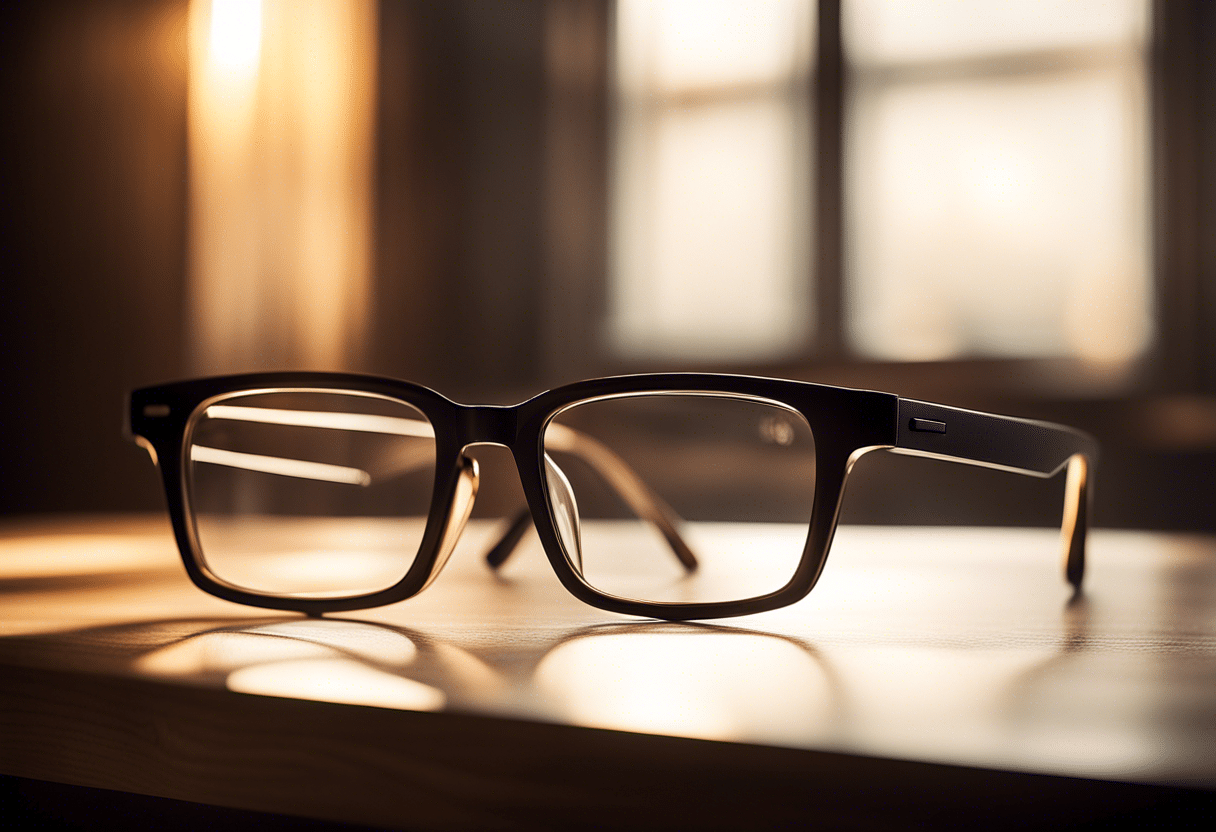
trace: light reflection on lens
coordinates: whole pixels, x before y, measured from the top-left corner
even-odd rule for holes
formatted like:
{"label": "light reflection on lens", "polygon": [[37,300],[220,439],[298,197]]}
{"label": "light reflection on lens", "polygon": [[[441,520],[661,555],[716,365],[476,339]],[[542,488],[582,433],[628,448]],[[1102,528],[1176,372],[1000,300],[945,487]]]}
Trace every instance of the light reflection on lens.
{"label": "light reflection on lens", "polygon": [[302,427],[313,427],[340,430],[429,438],[434,438],[434,431],[429,423],[417,418],[407,418],[359,413],[292,410],[264,407],[247,407],[224,405],[213,405],[204,412],[205,418]]}
{"label": "light reflection on lens", "polygon": [[278,457],[228,451],[194,444],[189,451],[192,462],[200,462],[285,476],[364,486],[371,485],[371,475],[357,468]]}

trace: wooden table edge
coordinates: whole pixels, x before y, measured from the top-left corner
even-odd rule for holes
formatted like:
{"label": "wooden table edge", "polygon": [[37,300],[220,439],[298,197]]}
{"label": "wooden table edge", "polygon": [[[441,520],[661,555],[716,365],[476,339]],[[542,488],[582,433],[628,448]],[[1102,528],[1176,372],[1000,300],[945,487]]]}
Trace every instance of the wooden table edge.
{"label": "wooden table edge", "polygon": [[119,677],[9,666],[0,682],[0,736],[4,774],[242,809],[353,823],[419,829],[503,829],[593,826],[599,828],[751,828],[806,821],[853,828],[1065,826],[1157,811],[1180,802],[1213,807],[1215,791],[1160,784],[1127,783],[858,756],[850,754],[642,734],[485,716],[403,711],[260,696]]}

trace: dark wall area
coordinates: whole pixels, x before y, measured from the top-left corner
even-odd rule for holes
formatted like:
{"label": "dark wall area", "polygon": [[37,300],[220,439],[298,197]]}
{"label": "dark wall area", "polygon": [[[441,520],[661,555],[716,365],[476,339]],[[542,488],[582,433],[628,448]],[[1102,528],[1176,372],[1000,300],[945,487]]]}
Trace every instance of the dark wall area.
{"label": "dark wall area", "polygon": [[145,462],[120,436],[124,391],[134,384],[181,373],[186,178],[185,157],[185,8],[184,3],[132,0],[125,2],[4,3],[0,10],[0,98],[1,102],[0,271],[0,512],[129,509],[156,505],[156,492]]}
{"label": "dark wall area", "polygon": [[442,388],[485,388],[487,380],[497,393],[534,382],[539,361],[540,293],[544,251],[542,196],[545,98],[543,54],[544,4],[521,2],[483,4],[461,1],[381,4],[377,156],[377,278],[371,370]]}

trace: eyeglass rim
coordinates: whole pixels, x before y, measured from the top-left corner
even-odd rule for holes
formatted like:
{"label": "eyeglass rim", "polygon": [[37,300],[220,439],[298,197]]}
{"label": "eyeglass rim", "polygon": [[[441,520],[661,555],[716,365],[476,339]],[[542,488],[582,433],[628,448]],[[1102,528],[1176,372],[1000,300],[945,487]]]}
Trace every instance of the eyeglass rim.
{"label": "eyeglass rim", "polygon": [[[849,470],[861,455],[880,448],[1050,477],[1077,453],[1096,461],[1097,442],[1086,434],[1064,426],[903,399],[894,394],[797,381],[750,376],[700,373],[663,373],[597,378],[557,387],[512,406],[460,404],[425,386],[391,378],[346,373],[276,372],[206,377],[140,388],[130,393],[124,430],[149,451],[160,468],[170,520],[187,575],[201,589],[220,598],[255,607],[297,611],[312,615],[372,608],[402,601],[420,592],[437,574],[436,563],[462,474],[461,459],[468,444],[487,443],[506,445],[515,459],[524,493],[547,558],[564,588],[584,603],[612,612],[670,620],[703,619],[746,615],[790,605],[809,594],[822,572],[833,537]],[[554,519],[544,480],[544,430],[560,410],[581,402],[622,395],[678,393],[737,395],[771,401],[798,411],[808,423],[816,443],[816,469],[810,526],[801,558],[792,578],[778,590],[742,600],[687,603],[664,603],[629,600],[595,590],[570,565]],[[430,511],[420,548],[406,574],[394,586],[364,595],[322,599],[256,594],[220,581],[206,569],[190,512],[185,454],[191,419],[209,403],[238,393],[275,389],[372,394],[412,405],[430,421],[436,437],[436,471]],[[997,435],[976,448],[953,436],[946,442],[910,428],[912,422],[948,417],[953,421],[970,419],[995,430]],[[1027,429],[1050,439],[1036,454],[1022,446]],[[1081,526],[1080,569],[1070,560],[1069,579],[1079,587],[1085,528]],[[950,454],[961,449],[979,460]]]}

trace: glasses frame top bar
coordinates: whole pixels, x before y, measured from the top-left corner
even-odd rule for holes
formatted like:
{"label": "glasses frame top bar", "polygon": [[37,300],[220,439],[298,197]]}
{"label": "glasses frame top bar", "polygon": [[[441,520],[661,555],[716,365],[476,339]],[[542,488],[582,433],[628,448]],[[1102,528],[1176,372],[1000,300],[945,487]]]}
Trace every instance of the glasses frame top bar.
{"label": "glasses frame top bar", "polygon": [[[550,390],[514,406],[468,405],[456,403],[429,388],[395,379],[343,373],[291,372],[232,375],[183,381],[138,389],[129,394],[127,433],[148,450],[160,468],[171,522],[187,574],[196,585],[213,595],[246,605],[316,614],[369,608],[402,601],[422,590],[437,576],[458,535],[476,494],[477,468],[463,453],[469,445],[491,443],[507,447],[513,454],[530,512],[547,557],[562,584],[581,601],[608,611],[671,620],[701,619],[745,615],[792,604],[808,594],[821,574],[834,532],[848,471],[862,454],[881,449],[1047,477],[1069,468],[1064,525],[1067,579],[1078,589],[1082,580],[1089,497],[1088,474],[1097,457],[1097,442],[1085,433],[1061,425],[960,409],[902,398],[893,394],[802,382],[745,376],[691,373],[632,375],[584,381]],[[545,483],[544,431],[560,410],[581,401],[635,394],[680,392],[737,396],[768,400],[791,408],[805,417],[816,442],[816,468],[810,529],[799,566],[787,585],[771,593],[739,601],[695,603],[648,603],[619,598],[593,590],[572,567],[558,534]],[[207,404],[239,393],[299,389],[369,394],[406,402],[428,418],[436,436],[436,472],[431,507],[419,553],[405,576],[391,588],[361,596],[326,599],[269,596],[248,592],[218,580],[206,570],[190,513],[185,455],[192,422]]]}

